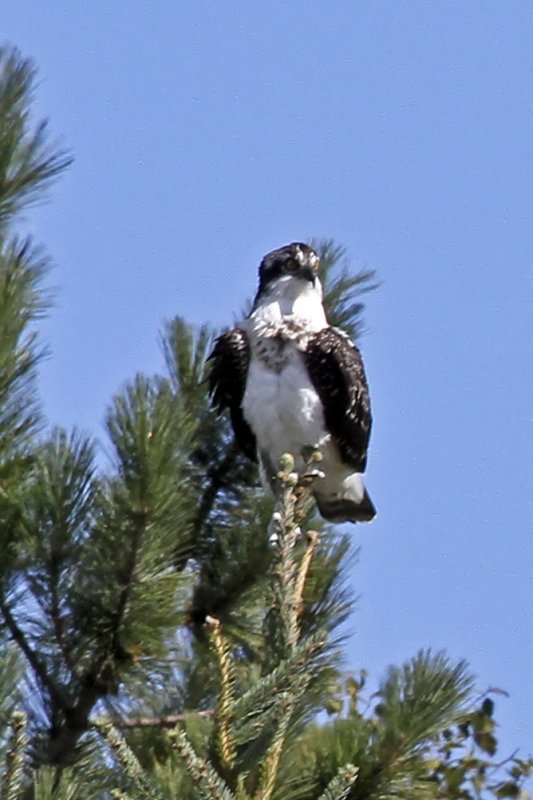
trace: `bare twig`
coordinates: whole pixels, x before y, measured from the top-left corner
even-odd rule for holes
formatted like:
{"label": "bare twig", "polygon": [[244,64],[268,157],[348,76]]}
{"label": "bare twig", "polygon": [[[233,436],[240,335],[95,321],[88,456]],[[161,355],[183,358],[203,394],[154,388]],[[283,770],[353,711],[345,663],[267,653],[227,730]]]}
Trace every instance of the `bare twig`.
{"label": "bare twig", "polygon": [[316,546],[319,540],[319,533],[313,530],[307,531],[307,545],[297,574],[294,592],[294,600],[297,606],[297,611],[299,617],[303,608],[303,592],[309,569]]}
{"label": "bare twig", "polygon": [[214,713],[212,709],[177,714],[162,715],[153,717],[144,717],[113,720],[114,727],[121,729],[150,728],[167,728],[171,729],[184,722],[192,716],[203,718],[208,718],[212,717]]}

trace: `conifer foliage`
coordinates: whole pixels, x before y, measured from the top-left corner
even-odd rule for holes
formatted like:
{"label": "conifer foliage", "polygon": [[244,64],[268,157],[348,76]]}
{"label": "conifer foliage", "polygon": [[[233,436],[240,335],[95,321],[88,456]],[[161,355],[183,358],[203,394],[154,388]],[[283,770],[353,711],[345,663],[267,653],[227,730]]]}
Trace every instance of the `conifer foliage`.
{"label": "conifer foliage", "polygon": [[[163,375],[137,375],[111,401],[106,420],[110,465],[103,470],[94,441],[79,432],[45,428],[36,387],[36,373],[44,352],[36,325],[51,303],[44,282],[48,258],[28,237],[20,237],[21,213],[42,196],[71,160],[30,117],[34,67],[13,48],[0,51],[0,621],[0,800],[122,799],[189,800],[345,800],[518,797],[533,763],[515,756],[497,769],[493,695],[477,696],[465,663],[454,664],[443,654],[422,651],[401,667],[389,669],[374,697],[365,697],[364,673],[348,675],[341,670],[342,640],[338,629],[352,608],[345,582],[350,547],[347,539],[315,519],[308,486],[320,478],[320,454],[314,454],[304,475],[295,474],[290,453],[280,463],[280,494],[275,508],[259,486],[255,470],[237,451],[227,421],[212,414],[206,394],[206,359],[216,333],[205,326],[196,331],[179,318],[165,324],[161,339],[167,369]],[[373,271],[350,272],[344,251],[332,242],[314,242],[321,254],[330,319],[358,335],[362,321],[362,294],[378,285]]]}

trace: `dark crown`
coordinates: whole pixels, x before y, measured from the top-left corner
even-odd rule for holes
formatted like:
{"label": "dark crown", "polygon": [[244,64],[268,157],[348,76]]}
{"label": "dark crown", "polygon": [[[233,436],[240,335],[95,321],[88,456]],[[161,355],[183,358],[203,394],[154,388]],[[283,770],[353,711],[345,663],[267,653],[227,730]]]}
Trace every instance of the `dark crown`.
{"label": "dark crown", "polygon": [[295,242],[270,252],[262,259],[259,269],[259,289],[258,294],[270,283],[283,275],[289,275],[308,280],[313,281],[316,275],[319,264],[319,258],[315,251],[305,243]]}

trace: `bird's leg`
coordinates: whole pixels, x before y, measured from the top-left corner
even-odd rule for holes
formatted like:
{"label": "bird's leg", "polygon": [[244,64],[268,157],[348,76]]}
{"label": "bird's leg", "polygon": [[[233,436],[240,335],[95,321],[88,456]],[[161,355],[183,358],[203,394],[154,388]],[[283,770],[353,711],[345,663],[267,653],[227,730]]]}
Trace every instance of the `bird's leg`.
{"label": "bird's leg", "polygon": [[304,446],[301,451],[302,457],[304,460],[304,468],[299,480],[299,486],[307,488],[317,479],[323,479],[325,476],[323,471],[314,466],[323,460],[323,455],[317,446]]}
{"label": "bird's leg", "polygon": [[258,451],[258,458],[260,467],[261,479],[264,486],[269,486],[274,496],[277,497],[279,493],[279,489],[280,485],[278,473],[279,471],[279,465],[273,464],[267,453],[264,451]]}

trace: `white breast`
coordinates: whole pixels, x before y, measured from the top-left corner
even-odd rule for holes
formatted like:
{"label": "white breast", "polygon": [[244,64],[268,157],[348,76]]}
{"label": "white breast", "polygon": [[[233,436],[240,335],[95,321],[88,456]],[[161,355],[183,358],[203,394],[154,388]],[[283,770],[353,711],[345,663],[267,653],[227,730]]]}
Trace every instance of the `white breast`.
{"label": "white breast", "polygon": [[330,438],[325,428],[322,405],[305,368],[303,356],[309,336],[328,325],[322,303],[322,290],[318,277],[313,283],[283,275],[269,290],[245,323],[250,343],[251,355],[245,392],[242,406],[244,416],[255,434],[261,456],[269,462],[269,467],[274,474],[278,471],[280,456],[289,451],[296,457],[296,469],[303,467],[302,449],[323,445]]}
{"label": "white breast", "polygon": [[302,359],[302,355],[293,342],[286,342],[284,346],[284,359],[277,369],[273,369],[252,355],[243,402],[243,413],[255,434],[260,452],[267,456],[272,466],[276,471],[281,455],[285,452],[291,452],[298,459],[297,468],[302,467],[303,461],[300,457],[303,449],[321,445],[327,436],[321,402],[309,378]]}
{"label": "white breast", "polygon": [[275,324],[283,320],[294,320],[305,326],[308,331],[319,331],[328,325],[323,306],[322,288],[318,277],[314,285],[307,281],[297,280],[288,276],[283,276],[267,292],[261,304],[252,313],[249,320],[252,326],[259,324]]}

